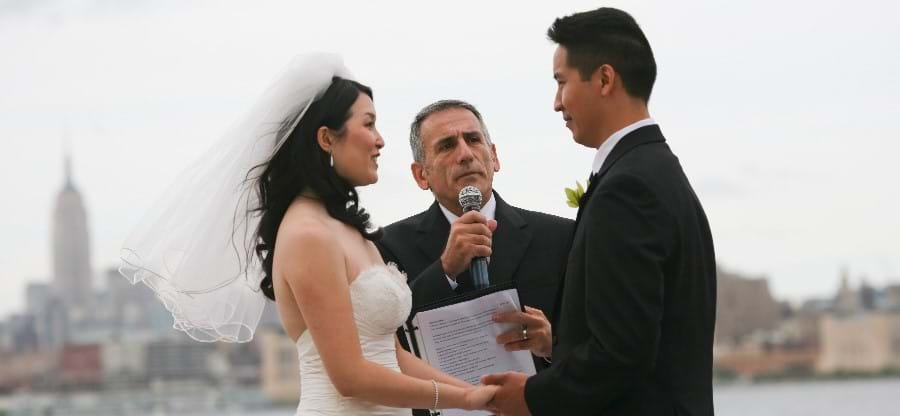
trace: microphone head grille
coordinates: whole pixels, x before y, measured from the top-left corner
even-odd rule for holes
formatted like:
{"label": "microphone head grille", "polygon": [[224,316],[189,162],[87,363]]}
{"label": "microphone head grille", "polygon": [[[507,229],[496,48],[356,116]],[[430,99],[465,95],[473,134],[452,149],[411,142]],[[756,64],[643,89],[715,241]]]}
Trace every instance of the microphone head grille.
{"label": "microphone head grille", "polygon": [[473,210],[480,210],[482,202],[482,195],[479,189],[472,185],[464,187],[459,193],[458,200],[463,212],[467,212]]}

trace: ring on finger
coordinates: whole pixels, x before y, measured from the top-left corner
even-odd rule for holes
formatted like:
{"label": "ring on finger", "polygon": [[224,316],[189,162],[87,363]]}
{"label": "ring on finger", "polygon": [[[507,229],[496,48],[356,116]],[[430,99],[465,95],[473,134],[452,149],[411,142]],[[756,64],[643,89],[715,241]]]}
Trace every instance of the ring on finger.
{"label": "ring on finger", "polygon": [[529,339],[528,336],[527,332],[528,328],[527,327],[523,327],[522,332],[522,340],[524,341]]}

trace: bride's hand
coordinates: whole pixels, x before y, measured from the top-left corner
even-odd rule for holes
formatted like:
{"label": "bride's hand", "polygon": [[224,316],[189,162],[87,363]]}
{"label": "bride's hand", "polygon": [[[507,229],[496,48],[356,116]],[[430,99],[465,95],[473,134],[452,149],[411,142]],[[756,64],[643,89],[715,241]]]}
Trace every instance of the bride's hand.
{"label": "bride's hand", "polygon": [[487,409],[489,403],[493,398],[499,387],[494,385],[480,385],[469,389],[466,391],[465,396],[466,410],[482,410]]}

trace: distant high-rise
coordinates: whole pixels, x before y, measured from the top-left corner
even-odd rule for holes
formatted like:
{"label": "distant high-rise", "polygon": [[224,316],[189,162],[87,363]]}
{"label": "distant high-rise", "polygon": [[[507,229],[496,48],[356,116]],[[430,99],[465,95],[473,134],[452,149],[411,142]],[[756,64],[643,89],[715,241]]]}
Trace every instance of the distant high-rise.
{"label": "distant high-rise", "polygon": [[62,301],[78,309],[85,309],[92,295],[92,287],[89,240],[86,211],[81,195],[73,183],[71,172],[71,164],[68,154],[65,158],[65,184],[57,197],[53,215],[52,242],[53,272],[53,288]]}
{"label": "distant high-rise", "polygon": [[40,283],[29,283],[26,290],[26,313],[33,318],[34,331],[37,338],[37,346],[39,350],[46,350],[60,346],[66,341],[69,329],[65,306],[59,303],[49,284]]}
{"label": "distant high-rise", "polygon": [[862,299],[859,292],[851,288],[849,281],[849,271],[844,267],[841,272],[840,283],[840,287],[834,299],[834,312],[844,316],[856,314],[862,311]]}
{"label": "distant high-rise", "polygon": [[740,344],[744,338],[750,336],[758,331],[772,330],[776,327],[779,317],[779,306],[771,294],[767,278],[748,278],[732,273],[717,269],[717,298],[720,305],[716,312],[716,343],[723,344]]}

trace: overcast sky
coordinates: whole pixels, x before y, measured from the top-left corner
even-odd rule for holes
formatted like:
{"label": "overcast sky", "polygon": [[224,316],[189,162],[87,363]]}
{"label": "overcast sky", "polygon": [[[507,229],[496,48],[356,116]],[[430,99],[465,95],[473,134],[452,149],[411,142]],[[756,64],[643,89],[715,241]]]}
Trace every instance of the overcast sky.
{"label": "overcast sky", "polygon": [[[358,79],[374,88],[379,127],[388,145],[382,152],[379,184],[361,190],[362,203],[382,225],[424,210],[433,198],[416,187],[409,172],[408,125],[417,110],[436,99],[461,98],[481,108],[498,149],[502,167],[494,186],[513,205],[574,218],[561,190],[588,174],[594,151],[574,143],[559,114],[553,112],[552,45],[544,35],[553,18],[599,6],[600,2],[526,2],[465,1],[425,2],[257,1],[97,0],[0,0],[0,271],[0,317],[22,309],[25,283],[51,278],[50,236],[53,202],[63,183],[63,146],[68,142],[73,154],[74,178],[88,208],[93,268],[99,272],[116,264],[121,243],[146,209],[182,169],[206,150],[296,53],[319,50],[340,52]],[[900,169],[896,163],[900,152],[900,52],[897,2],[883,0],[795,2],[761,0],[606,2],[631,12],[643,27],[655,51],[659,73],[650,108],[704,204],[713,231],[718,261],[725,268],[752,276],[767,276],[776,296],[791,299],[829,295],[836,289],[841,268],[848,267],[854,283],[864,277],[874,285],[900,281]]]}

